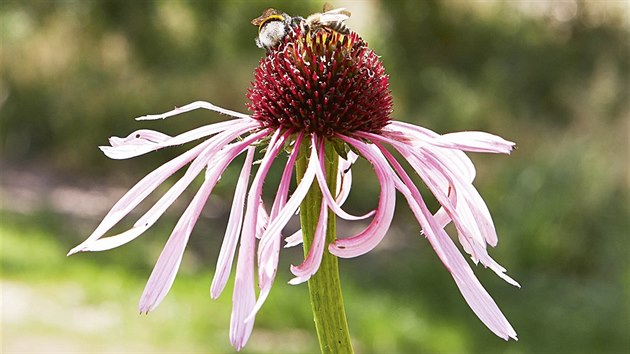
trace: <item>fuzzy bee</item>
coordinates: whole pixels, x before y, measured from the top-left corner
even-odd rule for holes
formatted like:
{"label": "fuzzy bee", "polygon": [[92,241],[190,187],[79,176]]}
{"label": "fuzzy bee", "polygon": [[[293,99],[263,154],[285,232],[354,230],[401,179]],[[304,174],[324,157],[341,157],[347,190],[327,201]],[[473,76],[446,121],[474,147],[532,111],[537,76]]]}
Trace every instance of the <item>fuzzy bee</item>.
{"label": "fuzzy bee", "polygon": [[342,34],[349,34],[350,30],[344,22],[351,16],[351,12],[346,10],[345,8],[338,8],[334,9],[329,3],[325,3],[323,9],[323,13],[316,13],[309,16],[300,23],[305,33],[313,33],[321,29],[333,30]]}
{"label": "fuzzy bee", "polygon": [[272,8],[267,8],[262,14],[262,15],[252,20],[251,23],[259,27],[258,37],[255,39],[257,47],[269,50],[278,45],[282,39],[286,36],[289,30],[289,26],[293,20],[289,15]]}

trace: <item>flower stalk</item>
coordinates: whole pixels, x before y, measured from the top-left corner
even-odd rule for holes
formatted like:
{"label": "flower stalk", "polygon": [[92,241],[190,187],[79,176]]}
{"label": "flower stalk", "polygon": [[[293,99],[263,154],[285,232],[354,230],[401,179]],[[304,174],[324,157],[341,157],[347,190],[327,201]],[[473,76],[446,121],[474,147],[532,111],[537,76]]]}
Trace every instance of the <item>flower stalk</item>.
{"label": "flower stalk", "polygon": [[[341,290],[337,257],[329,252],[324,252],[319,269],[308,281],[308,286],[316,330],[320,347],[322,353],[353,353]],[[305,258],[307,256],[312,245],[319,218],[324,214],[328,214],[326,233],[326,247],[336,239],[336,225],[335,214],[322,213],[322,201],[323,197],[319,187],[314,182],[300,206],[300,219],[302,231]],[[331,193],[335,192],[339,157],[336,151],[327,139],[324,144],[326,180]],[[299,184],[308,166],[309,146],[310,142],[305,139],[301,145],[296,165],[296,175]]]}

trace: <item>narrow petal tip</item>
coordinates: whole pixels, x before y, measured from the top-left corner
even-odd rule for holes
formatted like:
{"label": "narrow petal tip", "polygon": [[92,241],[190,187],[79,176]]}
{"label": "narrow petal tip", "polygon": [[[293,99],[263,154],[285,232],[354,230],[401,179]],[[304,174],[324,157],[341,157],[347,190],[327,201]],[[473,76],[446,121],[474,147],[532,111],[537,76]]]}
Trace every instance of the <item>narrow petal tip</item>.
{"label": "narrow petal tip", "polygon": [[89,250],[82,244],[79,245],[73,248],[68,252],[66,256],[70,256],[80,252],[83,252]]}
{"label": "narrow petal tip", "polygon": [[303,283],[309,280],[310,278],[310,276],[306,277],[295,277],[287,282],[289,283],[287,284],[294,285],[298,285]]}

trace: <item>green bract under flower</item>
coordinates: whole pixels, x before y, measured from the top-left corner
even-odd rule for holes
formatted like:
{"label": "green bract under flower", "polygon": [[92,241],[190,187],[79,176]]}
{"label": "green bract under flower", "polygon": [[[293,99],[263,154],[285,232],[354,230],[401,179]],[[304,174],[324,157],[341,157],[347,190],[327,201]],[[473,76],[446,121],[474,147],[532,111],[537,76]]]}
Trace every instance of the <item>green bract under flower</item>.
{"label": "green bract under flower", "polygon": [[328,136],[351,133],[357,131],[378,133],[389,122],[392,109],[392,99],[389,89],[389,79],[379,58],[356,33],[352,32],[347,35],[326,29],[321,29],[314,33],[305,33],[297,26],[293,26],[279,45],[268,52],[255,71],[255,79],[247,94],[249,100],[248,107],[253,113],[253,118],[262,122],[265,126],[274,128],[283,127],[289,129]]}

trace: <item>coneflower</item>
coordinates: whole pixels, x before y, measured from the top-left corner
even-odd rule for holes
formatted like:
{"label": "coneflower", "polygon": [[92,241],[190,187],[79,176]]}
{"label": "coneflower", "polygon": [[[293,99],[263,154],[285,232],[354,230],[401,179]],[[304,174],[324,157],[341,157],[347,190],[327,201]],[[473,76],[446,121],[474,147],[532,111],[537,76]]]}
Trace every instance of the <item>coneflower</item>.
{"label": "coneflower", "polygon": [[[375,248],[387,233],[393,219],[397,190],[404,197],[421,227],[422,232],[452,276],[469,306],[489,329],[503,339],[516,338],[516,333],[493,300],[474,275],[470,266],[444,229],[451,221],[457,230],[459,242],[475,263],[480,262],[509,283],[518,286],[488,254],[486,245],[497,245],[497,235],[487,206],[473,185],[476,169],[464,152],[510,153],[515,144],[485,132],[460,132],[441,135],[420,126],[391,120],[392,104],[388,77],[379,58],[356,33],[343,34],[327,28],[306,31],[301,21],[275,15],[280,20],[285,20],[286,31],[261,60],[254,73],[254,80],[247,94],[249,114],[243,114],[198,101],[163,114],[140,117],[139,120],[161,119],[197,109],[208,109],[234,118],[173,136],[150,130],[138,130],[123,138],[111,137],[109,145],[100,148],[111,159],[127,159],[163,148],[202,139],[198,145],[163,165],[143,178],[120,199],[88,238],[69,252],[98,251],[114,248],[133,240],[151,227],[197,176],[204,173],[203,183],[177,223],[162,252],[143,292],[139,306],[141,314],[153,310],[163,299],[173,283],[191,232],[210,194],[227,166],[239,155],[245,153],[246,157],[237,183],[228,223],[211,288],[211,298],[217,298],[225,287],[238,248],[230,332],[231,343],[239,351],[246,343],[253,328],[255,315],[269,294],[277,269],[283,229],[299,209],[302,229],[284,240],[287,248],[304,242],[305,261],[290,270],[296,276],[289,283],[297,284],[308,281],[320,344],[330,352],[351,350],[339,284],[336,259],[360,256]],[[372,166],[380,185],[379,201],[374,211],[362,216],[349,215],[341,207],[350,191],[352,164],[358,158],[365,158]],[[104,238],[107,232],[128,214],[169,177],[187,165],[187,171],[128,231]],[[285,154],[286,164],[270,209],[262,200],[262,187],[272,163]],[[393,153],[405,159],[442,206],[434,215],[429,211],[417,187]],[[368,226],[358,234],[340,238],[335,237],[336,216],[350,220],[372,218]],[[253,180],[250,176],[257,149],[262,155]],[[298,182],[296,188],[289,192],[294,170]]]}

